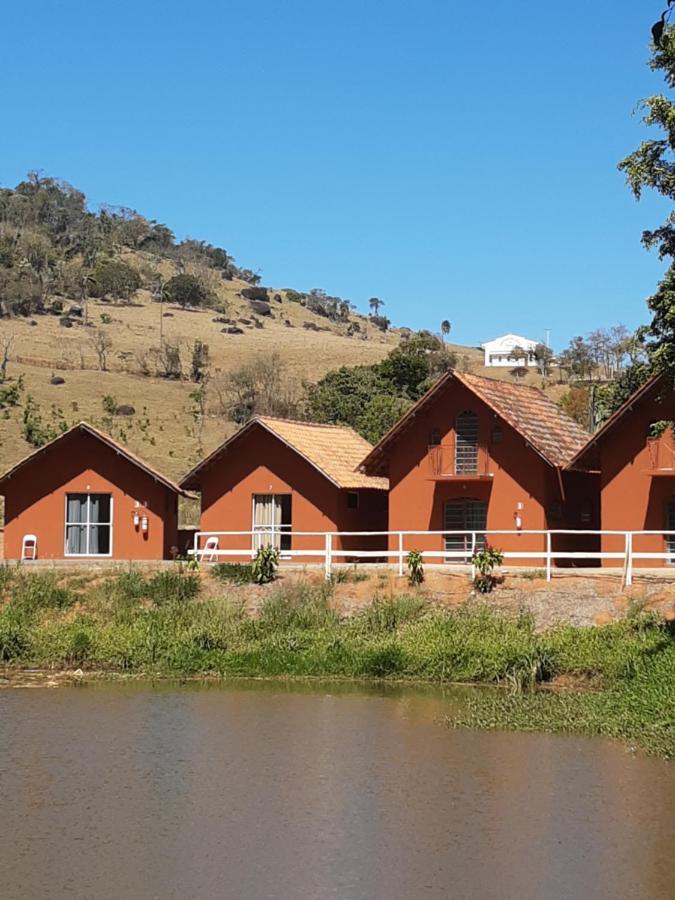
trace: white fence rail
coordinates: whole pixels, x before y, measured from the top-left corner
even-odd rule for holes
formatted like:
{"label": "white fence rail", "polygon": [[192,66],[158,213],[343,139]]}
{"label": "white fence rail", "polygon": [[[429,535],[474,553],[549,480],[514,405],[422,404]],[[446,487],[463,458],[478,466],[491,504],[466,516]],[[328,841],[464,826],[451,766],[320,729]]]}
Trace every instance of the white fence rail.
{"label": "white fence rail", "polygon": [[[675,565],[675,531],[661,531],[541,530],[428,531],[366,532],[302,532],[271,527],[257,527],[251,531],[195,531],[193,548],[188,552],[204,563],[235,558],[252,558],[261,544],[268,543],[279,548],[281,561],[308,560],[323,564],[326,577],[330,577],[334,564],[372,561],[395,562],[399,575],[404,575],[407,553],[416,548],[414,537],[421,543],[428,538],[440,537],[444,544],[447,539],[463,540],[464,549],[450,549],[445,546],[421,551],[424,561],[445,564],[470,564],[475,552],[488,543],[487,538],[508,537],[517,541],[534,537],[542,537],[542,548],[503,549],[504,562],[517,561],[545,566],[546,580],[551,581],[553,565],[556,560],[614,561],[623,568],[625,585],[632,585],[636,560],[646,560]],[[553,549],[556,536],[591,538],[615,537],[622,548],[612,551]],[[341,547],[343,538],[381,539],[383,546],[376,549]],[[662,551],[640,551],[635,549],[635,543],[648,536],[658,536],[666,548]],[[297,546],[298,539],[315,539],[316,546]],[[221,543],[237,545],[222,548]]]}

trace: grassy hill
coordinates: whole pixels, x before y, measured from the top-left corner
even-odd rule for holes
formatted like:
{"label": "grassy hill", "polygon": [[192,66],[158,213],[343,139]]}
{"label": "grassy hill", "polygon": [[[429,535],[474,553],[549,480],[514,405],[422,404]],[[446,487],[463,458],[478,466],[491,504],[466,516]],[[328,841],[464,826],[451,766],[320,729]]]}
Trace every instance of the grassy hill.
{"label": "grassy hill", "polygon": [[[341,298],[302,294],[292,290],[267,288],[267,303],[261,307],[254,297],[260,277],[247,269],[240,269],[223,249],[191,239],[177,243],[171,230],[128,209],[89,211],[83,194],[69,185],[33,174],[14,189],[0,189],[0,364],[4,347],[9,351],[4,388],[20,385],[18,403],[0,405],[0,469],[4,470],[34,449],[26,437],[25,417],[47,434],[85,418],[112,434],[169,475],[178,478],[236,428],[224,394],[228,389],[228,375],[248,364],[273,364],[283,393],[300,400],[305,385],[340,367],[378,363],[398,345],[406,329],[386,328],[386,322],[361,314]],[[209,300],[200,306],[182,306],[158,289],[179,275],[189,275],[203,286]],[[102,291],[101,267],[112,262],[129,268],[137,283],[128,294]],[[193,349],[200,343],[208,346],[209,385],[196,396],[199,385],[189,378]],[[483,373],[481,350],[448,344],[461,369]],[[183,371],[168,372],[162,363],[162,351],[171,348]],[[493,377],[510,378],[508,370],[488,370]],[[525,381],[541,385],[541,377],[528,373]]]}

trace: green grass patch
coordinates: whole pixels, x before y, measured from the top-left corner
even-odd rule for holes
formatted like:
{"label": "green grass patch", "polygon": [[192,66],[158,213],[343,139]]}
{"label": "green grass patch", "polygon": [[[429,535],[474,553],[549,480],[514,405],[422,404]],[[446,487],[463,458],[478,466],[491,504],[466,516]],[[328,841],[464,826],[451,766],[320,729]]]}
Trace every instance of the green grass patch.
{"label": "green grass patch", "polygon": [[[177,567],[149,575],[133,570],[88,584],[52,573],[16,571],[5,577],[0,616],[0,661],[4,665],[96,669],[152,675],[190,675],[324,677],[502,684],[511,690],[477,695],[451,720],[452,725],[566,731],[620,737],[663,756],[675,756],[675,637],[654,615],[637,612],[614,624],[596,628],[560,627],[538,634],[529,615],[507,619],[486,603],[450,610],[431,606],[417,594],[392,599],[378,598],[351,618],[338,614],[331,603],[333,584],[271,585],[257,614],[251,616],[229,598],[200,599],[200,578]],[[561,676],[594,688],[560,692],[529,690]]]}

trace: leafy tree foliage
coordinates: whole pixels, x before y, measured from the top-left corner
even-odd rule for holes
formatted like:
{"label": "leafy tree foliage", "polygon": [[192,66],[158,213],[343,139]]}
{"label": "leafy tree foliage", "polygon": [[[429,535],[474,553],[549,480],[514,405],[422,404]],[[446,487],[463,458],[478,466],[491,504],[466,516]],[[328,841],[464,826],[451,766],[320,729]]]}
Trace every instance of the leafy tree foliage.
{"label": "leafy tree foliage", "polygon": [[137,271],[131,266],[121,260],[113,259],[100,260],[91,274],[91,285],[89,292],[94,296],[102,298],[120,299],[129,300],[141,286],[141,279]]}
{"label": "leafy tree foliage", "polygon": [[559,404],[565,413],[572,418],[585,429],[590,429],[590,388],[586,385],[572,385],[568,391],[560,399]]}
{"label": "leafy tree foliage", "polygon": [[548,346],[540,342],[535,346],[534,353],[534,358],[536,362],[537,368],[540,374],[545,377],[550,374],[551,366],[553,359],[553,352]]}
{"label": "leafy tree foliage", "polygon": [[455,364],[455,357],[447,351],[440,340],[428,331],[410,335],[381,362],[370,366],[344,367],[329,373],[316,384],[308,387],[305,400],[305,414],[312,420],[350,426],[372,442],[377,441],[430,386],[443,373]]}
{"label": "leafy tree foliage", "polygon": [[608,384],[596,388],[592,413],[595,425],[600,425],[634,393],[649,377],[651,372],[650,365],[645,362],[629,366],[621,372],[616,379]]}
{"label": "leafy tree foliage", "polygon": [[369,441],[374,444],[388,431],[392,428],[401,417],[405,414],[412,404],[407,398],[388,394],[378,394],[370,399],[357,421],[357,430]]}
{"label": "leafy tree foliage", "polygon": [[236,266],[232,257],[222,248],[190,239],[177,243],[171,229],[128,208],[103,205],[96,213],[88,208],[85,195],[67,182],[32,172],[13,189],[0,188],[0,315],[33,315],[44,312],[50,293],[85,300],[87,294],[126,299],[140,286],[119,257],[125,249],[140,250],[158,257],[204,266],[226,279],[237,277],[256,285],[260,279],[259,274]]}
{"label": "leafy tree foliage", "polygon": [[306,415],[310,420],[332,424],[345,424],[359,430],[359,423],[365,409],[374,396],[392,394],[392,388],[379,373],[376,366],[344,367],[331,371],[316,384],[308,386],[306,400]]}
{"label": "leafy tree foliage", "polygon": [[177,303],[184,307],[197,307],[207,305],[210,299],[210,292],[198,277],[185,273],[181,273],[170,279],[164,287],[164,295],[168,301]]}
{"label": "leafy tree foliage", "polygon": [[[641,142],[638,148],[619,163],[619,169],[625,173],[629,186],[638,201],[646,187],[655,190],[670,201],[675,200],[675,105],[669,97],[659,93],[642,101],[643,119],[646,125],[660,130],[662,136]],[[653,367],[675,375],[675,209],[660,227],[643,232],[643,242],[647,248],[657,248],[660,258],[670,260],[669,267],[657,290],[647,301],[652,314],[652,321],[646,330],[647,346]],[[652,57],[649,65],[653,70],[661,72],[669,89],[675,88],[675,28],[661,19],[653,31]]]}

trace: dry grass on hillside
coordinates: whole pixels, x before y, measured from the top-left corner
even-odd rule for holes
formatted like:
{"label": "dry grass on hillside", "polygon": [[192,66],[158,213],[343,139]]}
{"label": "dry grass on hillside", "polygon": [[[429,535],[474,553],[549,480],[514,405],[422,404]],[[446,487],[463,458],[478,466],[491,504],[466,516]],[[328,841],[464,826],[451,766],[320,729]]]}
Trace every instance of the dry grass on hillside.
{"label": "dry grass on hillside", "polygon": [[[288,378],[300,394],[304,381],[316,381],[329,371],[344,365],[371,364],[380,360],[400,342],[400,329],[384,333],[373,327],[365,316],[354,314],[349,318],[362,332],[349,337],[346,324],[333,323],[290,300],[280,290],[281,302],[271,300],[272,316],[253,315],[249,302],[241,294],[245,282],[220,280],[213,286],[224,311],[209,309],[187,310],[172,306],[159,307],[147,291],[139,291],[133,303],[125,305],[90,300],[88,305],[89,327],[80,322],[71,328],[61,326],[58,315],[0,320],[0,335],[13,337],[8,375],[24,379],[24,400],[30,394],[40,406],[44,419],[50,419],[52,406],[58,407],[69,424],[84,419],[105,428],[103,398],[111,395],[118,404],[130,404],[136,409],[135,417],[115,420],[114,435],[126,441],[130,448],[174,478],[184,474],[201,454],[189,397],[195,386],[191,382],[141,374],[144,366],[155,372],[153,349],[160,344],[160,327],[165,342],[180,345],[184,371],[189,370],[191,348],[197,339],[208,344],[213,383],[210,392],[209,407],[202,434],[202,452],[208,452],[233,431],[235,426],[224,417],[216,399],[215,385],[219,376],[258,358],[278,353]],[[7,410],[5,418],[0,418],[0,470],[4,470],[31,451],[21,433],[22,407]],[[506,380],[513,378],[507,369],[483,369],[480,349],[447,344],[457,355],[460,368]],[[102,331],[112,340],[105,371],[100,370],[93,338]],[[214,321],[220,316],[234,321],[243,334],[225,334],[226,323]],[[523,382],[542,386],[542,378],[529,372]],[[566,388],[552,385],[547,389],[556,397]],[[62,377],[66,382],[57,386],[50,383],[53,374]],[[166,262],[166,277],[174,272],[173,264]],[[144,260],[133,260],[138,267]]]}
{"label": "dry grass on hillside", "polygon": [[[343,365],[369,364],[380,360],[400,341],[399,332],[383,333],[369,326],[366,339],[347,336],[345,326],[336,325],[291,301],[272,302],[273,316],[257,316],[263,328],[238,323],[244,334],[222,334],[225,324],[212,321],[220,315],[232,319],[252,319],[249,302],[237,295],[244,283],[226,282],[220,297],[228,302],[225,313],[164,306],[167,316],[160,318],[160,305],[142,290],[132,305],[113,304],[90,300],[88,314],[93,327],[62,327],[57,316],[40,316],[32,321],[21,318],[0,321],[1,334],[13,337],[8,375],[24,377],[24,397],[32,395],[48,419],[52,405],[60,407],[68,423],[86,419],[100,424],[104,415],[102,398],[111,394],[119,404],[133,404],[138,415],[118,423],[128,431],[128,443],[132,449],[173,476],[183,474],[196,460],[198,447],[189,395],[195,386],[188,381],[174,381],[140,374],[144,359],[154,370],[151,349],[159,345],[160,324],[165,342],[180,345],[184,369],[189,369],[190,351],[196,339],[209,345],[211,369],[215,376],[237,368],[258,357],[279,354],[287,374],[300,391],[303,381],[316,381],[328,371]],[[21,435],[21,408],[14,408],[0,422],[0,469],[5,469],[31,450]],[[218,415],[215,401],[204,426],[203,447],[208,451],[233,430],[234,425]],[[100,328],[113,340],[108,356],[108,371],[100,371],[93,339]],[[148,421],[143,432],[134,422],[142,418],[145,409]],[[51,385],[52,374],[66,379],[63,385]],[[302,323],[311,322],[322,331],[305,330]],[[366,328],[363,316],[353,318]],[[106,325],[101,316],[113,319]]]}

